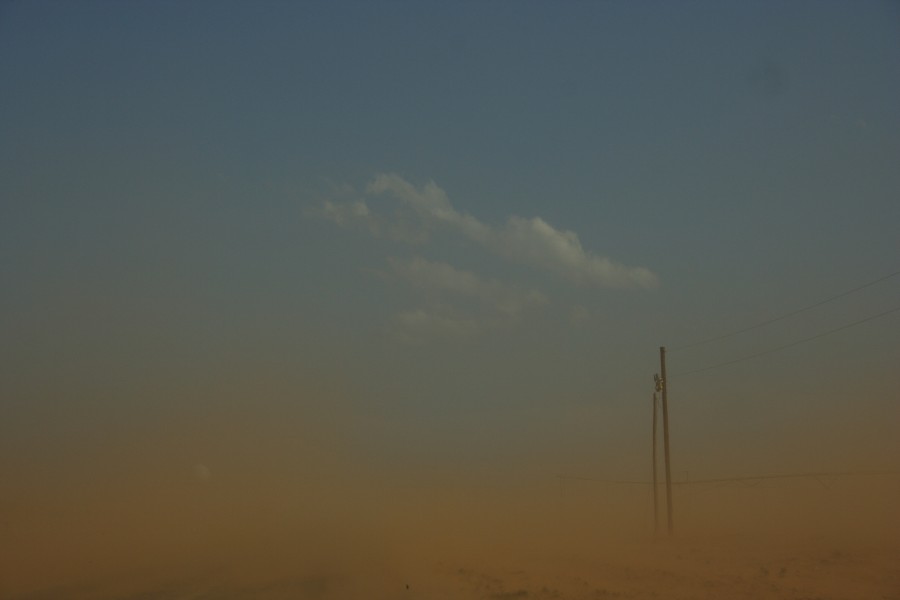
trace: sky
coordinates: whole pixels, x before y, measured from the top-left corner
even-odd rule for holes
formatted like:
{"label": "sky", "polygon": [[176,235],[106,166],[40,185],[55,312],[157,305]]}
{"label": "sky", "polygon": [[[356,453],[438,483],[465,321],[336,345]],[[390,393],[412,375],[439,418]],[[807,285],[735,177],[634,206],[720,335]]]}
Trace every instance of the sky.
{"label": "sky", "polygon": [[[900,7],[891,2],[648,2],[383,2],[6,2],[0,5],[0,501],[2,554],[22,566],[12,592],[38,587],[33,558],[52,545],[57,581],[90,571],[62,540],[86,537],[114,558],[138,539],[163,550],[176,536],[187,550],[267,538],[280,523],[336,506],[378,529],[390,507],[437,510],[431,496],[458,498],[470,508],[524,490],[555,492],[559,475],[643,481],[648,479],[651,396],[661,346],[667,346],[673,471],[678,479],[898,468],[898,311],[776,352],[766,352],[900,307],[900,169]],[[766,326],[700,346],[684,346],[785,315],[883,278],[880,282]],[[228,515],[274,514],[257,528]],[[765,355],[695,374],[686,373],[760,353]]]}

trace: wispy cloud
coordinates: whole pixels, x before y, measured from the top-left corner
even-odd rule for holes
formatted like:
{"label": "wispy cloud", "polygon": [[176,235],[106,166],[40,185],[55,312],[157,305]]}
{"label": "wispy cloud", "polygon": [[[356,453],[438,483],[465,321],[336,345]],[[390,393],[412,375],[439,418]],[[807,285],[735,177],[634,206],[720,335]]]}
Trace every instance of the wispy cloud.
{"label": "wispy cloud", "polygon": [[487,242],[492,233],[491,228],[470,215],[458,212],[451,204],[445,192],[433,182],[426,183],[420,190],[396,174],[380,174],[366,188],[368,193],[376,195],[387,194],[404,203],[410,208],[424,221],[425,225],[443,224],[458,230],[467,238],[483,243]]}
{"label": "wispy cloud", "polygon": [[525,290],[494,280],[484,279],[472,272],[458,269],[446,263],[428,261],[420,257],[407,260],[394,258],[389,260],[393,273],[405,280],[411,285],[427,292],[446,293],[476,300],[495,311],[509,317],[515,317],[525,309],[543,306],[549,302],[544,294],[536,290]]}
{"label": "wispy cloud", "polygon": [[[456,209],[445,192],[432,181],[418,187],[396,174],[380,174],[373,178],[360,193],[351,188],[324,201],[316,211],[317,215],[343,227],[365,229],[373,236],[422,245],[432,233],[441,230],[459,236],[470,244],[504,260],[552,273],[578,286],[588,287],[652,288],[658,284],[657,276],[645,267],[629,266],[586,250],[576,232],[553,227],[540,217],[511,216],[499,225],[490,225],[467,213]],[[403,282],[419,293],[425,306],[395,314],[387,329],[396,339],[409,343],[418,343],[428,339],[467,339],[487,331],[498,331],[522,321],[523,316],[550,304],[547,296],[540,291],[503,282],[417,255],[412,258],[389,258],[387,277]],[[569,316],[572,324],[584,324],[591,314],[585,307],[576,307]]]}
{"label": "wispy cloud", "polygon": [[538,217],[528,219],[514,216],[509,218],[504,226],[496,232],[491,241],[492,249],[510,259],[554,272],[576,283],[612,287],[632,287],[653,288],[659,283],[656,275],[645,267],[630,267],[601,256],[585,251],[577,234],[571,231],[556,229]]}
{"label": "wispy cloud", "polygon": [[475,318],[457,315],[451,310],[444,307],[433,307],[428,309],[422,308],[401,312],[393,318],[389,331],[398,341],[411,344],[417,344],[433,338],[450,339],[461,339],[470,338],[480,333],[483,327]]}
{"label": "wispy cloud", "polygon": [[[473,216],[455,209],[444,191],[432,181],[419,188],[395,174],[382,174],[375,177],[365,188],[368,195],[393,197],[418,218],[421,229],[440,227],[455,231],[465,238],[508,260],[552,272],[576,284],[593,286],[653,288],[658,285],[658,277],[646,267],[631,267],[585,250],[578,235],[573,231],[557,229],[539,217],[527,218],[512,215],[502,226],[492,226],[484,223]],[[358,200],[347,203],[326,202],[321,212],[340,226],[354,221],[363,221],[374,235],[386,235],[396,239],[402,238],[395,229],[397,225],[373,214],[364,200]],[[405,227],[406,237],[411,238],[411,228]],[[422,239],[425,234],[420,232],[417,239]]]}
{"label": "wispy cloud", "polygon": [[350,202],[338,203],[327,200],[323,203],[320,215],[334,222],[339,225],[344,226],[354,222],[372,223],[375,219],[364,200],[359,200]]}
{"label": "wispy cloud", "polygon": [[371,235],[390,239],[397,241],[416,244],[425,242],[428,237],[426,229],[419,224],[414,224],[405,219],[399,218],[390,220],[371,211],[366,200],[340,201],[325,200],[321,207],[312,211],[313,215],[329,220],[342,227],[361,227],[369,231]]}

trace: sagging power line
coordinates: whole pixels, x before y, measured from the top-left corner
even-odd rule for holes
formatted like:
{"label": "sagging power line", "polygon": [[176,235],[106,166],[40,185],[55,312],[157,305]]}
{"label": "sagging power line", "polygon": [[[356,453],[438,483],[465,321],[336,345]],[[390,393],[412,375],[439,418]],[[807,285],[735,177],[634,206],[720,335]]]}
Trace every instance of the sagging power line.
{"label": "sagging power line", "polygon": [[[839,478],[869,476],[873,477],[882,476],[896,477],[900,475],[900,471],[892,470],[861,470],[859,471],[822,471],[731,477],[723,477],[703,479],[689,479],[675,480],[671,482],[671,486],[688,486],[705,485],[721,483],[733,483],[770,480],[816,478]],[[660,483],[651,481],[631,480],[618,480],[560,474],[555,475],[560,480],[582,481],[610,485],[663,485]]]}
{"label": "sagging power line", "polygon": [[[672,481],[669,444],[668,409],[668,391],[670,378],[695,374],[734,364],[780,351],[836,333],[900,311],[900,305],[885,311],[797,340],[753,354],[691,370],[679,372],[667,377],[666,370],[666,346],[660,346],[660,373],[654,375],[655,391],[653,395],[652,452],[652,499],[654,526],[654,532],[658,534],[658,508],[656,456],[657,429],[656,425],[657,411],[657,393],[661,392],[663,412],[664,438],[666,499],[668,534],[673,535],[672,486],[678,484]],[[896,271],[842,293],[749,327],[682,346],[678,350],[697,346],[726,338],[771,324],[851,294],[896,276],[900,275],[900,271]],[[760,476],[747,478],[725,478],[705,480],[695,483],[718,483],[736,481],[774,479],[790,477],[821,477],[826,473],[804,473],[800,474]],[[629,481],[616,481],[620,484],[634,484],[639,482]]]}
{"label": "sagging power line", "polygon": [[836,295],[781,315],[744,328],[732,331],[670,349],[669,352],[675,352],[703,345],[731,337],[775,323],[849,295],[882,282],[895,276],[900,275],[900,271],[895,271],[879,278],[868,282]]}
{"label": "sagging power line", "polygon": [[[797,340],[745,356],[696,369],[676,373],[666,377],[666,346],[660,346],[660,373],[654,376],[656,392],[662,392],[663,415],[664,421],[665,465],[666,469],[665,478],[667,507],[668,535],[673,535],[672,488],[673,484],[670,472],[670,465],[667,392],[670,378],[695,374],[734,364],[780,351],[836,333],[900,311],[900,305],[882,312]],[[900,270],[843,293],[767,321],[757,325],[686,346],[682,348],[698,345],[732,336],[776,322],[868,287],[900,274]],[[656,469],[656,393],[653,398],[652,476],[654,531],[658,531],[658,511]],[[716,483],[727,481],[742,481],[742,478],[726,478],[719,480],[708,480],[703,483]],[[763,476],[749,479],[759,479],[781,478],[786,476]],[[824,473],[807,473],[799,476],[822,476]]]}
{"label": "sagging power line", "polygon": [[699,373],[734,364],[780,351],[836,333],[855,326],[886,316],[895,312],[900,311],[900,305],[891,309],[824,332],[759,352],[731,360],[718,363],[697,369],[672,374],[670,377],[680,377]]}

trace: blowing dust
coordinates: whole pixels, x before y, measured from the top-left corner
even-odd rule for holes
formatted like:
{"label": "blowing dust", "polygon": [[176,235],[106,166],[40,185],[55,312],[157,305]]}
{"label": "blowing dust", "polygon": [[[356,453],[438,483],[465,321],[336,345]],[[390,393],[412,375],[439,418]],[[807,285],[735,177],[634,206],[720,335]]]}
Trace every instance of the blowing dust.
{"label": "blowing dust", "polygon": [[663,487],[660,491],[659,533],[654,534],[650,488],[585,481],[467,481],[439,473],[429,480],[382,473],[296,482],[277,481],[272,474],[227,476],[205,467],[200,476],[194,468],[165,486],[89,490],[19,506],[3,540],[2,598],[302,598],[319,599],[464,598],[496,600],[518,598],[900,598],[900,525],[895,508],[900,502],[900,479],[879,475],[675,486],[673,501],[676,534],[668,537]]}

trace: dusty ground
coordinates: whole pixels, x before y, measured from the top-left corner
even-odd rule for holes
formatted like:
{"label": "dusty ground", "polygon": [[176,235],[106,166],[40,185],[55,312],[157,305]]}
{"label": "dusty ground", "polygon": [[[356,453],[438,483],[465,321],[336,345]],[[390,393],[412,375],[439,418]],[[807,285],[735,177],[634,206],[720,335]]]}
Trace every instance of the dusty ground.
{"label": "dusty ground", "polygon": [[293,574],[287,565],[277,565],[266,573],[254,568],[252,576],[224,566],[200,575],[184,575],[167,580],[60,587],[11,596],[16,599],[117,598],[132,600],[257,598],[262,599],[443,599],[502,600],[525,599],[549,600],[658,599],[720,599],[763,598],[805,600],[885,600],[900,599],[900,545],[872,545],[838,546],[823,539],[776,543],[733,536],[646,541],[591,552],[535,554],[530,557],[446,560],[429,565],[427,560],[407,562],[405,567],[378,565],[378,561],[349,570],[299,567]]}
{"label": "dusty ground", "polygon": [[532,495],[468,488],[376,493],[370,489],[324,496],[316,510],[299,510],[294,502],[262,505],[254,489],[246,502],[234,493],[187,510],[183,501],[166,504],[158,497],[122,504],[132,512],[118,513],[63,504],[73,516],[42,508],[31,521],[12,521],[0,543],[0,600],[243,600],[525,600],[688,599],[900,600],[900,488],[894,477],[879,482],[833,481],[826,487],[814,482],[686,491],[675,497],[679,524],[673,537],[653,536],[646,491],[603,487]]}
{"label": "dusty ground", "polygon": [[601,599],[610,598],[664,598],[681,599],[704,598],[758,598],[799,599],[875,598],[882,599],[900,598],[900,551],[896,548],[858,548],[851,550],[821,546],[788,544],[779,547],[732,538],[683,540],[630,546],[617,555],[577,559],[523,569],[489,572],[480,571],[476,568],[462,568],[455,573],[460,597],[475,598]]}

